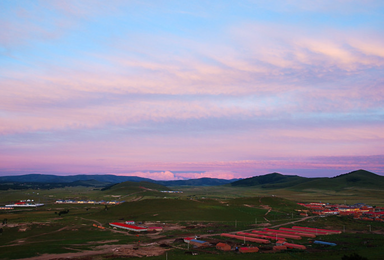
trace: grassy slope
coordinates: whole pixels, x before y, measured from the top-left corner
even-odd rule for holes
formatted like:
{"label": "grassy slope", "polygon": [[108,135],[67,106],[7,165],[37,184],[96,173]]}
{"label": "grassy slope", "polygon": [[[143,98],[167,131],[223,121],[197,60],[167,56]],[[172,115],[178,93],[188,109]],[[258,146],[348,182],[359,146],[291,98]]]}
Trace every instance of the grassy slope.
{"label": "grassy slope", "polygon": [[[5,205],[6,203],[15,202],[20,200],[29,199],[46,204],[53,203],[59,199],[68,199],[85,200],[89,199],[98,200],[130,200],[139,197],[162,197],[165,195],[159,190],[170,190],[167,187],[149,182],[124,182],[110,187],[109,189],[103,191],[99,189],[95,189],[94,187],[69,187],[47,190],[34,190],[30,189],[26,190],[14,190],[0,191],[0,205]],[[173,196],[168,194],[165,196]]]}
{"label": "grassy slope", "polygon": [[128,182],[124,182],[117,184],[113,185],[107,188],[102,190],[104,194],[109,194],[113,195],[118,194],[122,194],[124,195],[136,192],[141,192],[145,190],[155,192],[159,192],[163,190],[170,190],[170,189],[162,185],[149,182],[136,182],[126,181]]}
{"label": "grassy slope", "polygon": [[[310,180],[310,179],[298,176],[284,175],[277,173],[270,173],[272,174],[267,174],[265,175],[248,178],[242,180],[236,181],[230,184],[229,185],[233,187],[239,187],[262,186],[267,187],[271,185],[284,186],[284,188],[287,184],[288,186],[293,184],[294,183],[298,184]],[[275,187],[270,187],[273,188]]]}
{"label": "grassy slope", "polygon": [[339,191],[345,189],[357,188],[360,189],[375,189],[382,190],[382,187],[384,187],[384,177],[375,174],[367,171],[362,170],[358,170],[350,173],[337,176],[332,178],[328,178],[316,179],[306,183],[296,185],[290,188],[299,190],[310,189],[314,189],[335,190]]}
{"label": "grassy slope", "polygon": [[168,187],[173,186],[214,186],[226,184],[230,182],[229,180],[220,179],[214,178],[201,178],[197,179],[184,180],[166,181],[156,181],[156,183],[164,185]]}
{"label": "grassy slope", "polygon": [[363,202],[371,205],[384,206],[384,189],[380,190],[360,189],[356,188],[350,189],[345,189],[341,191],[318,189],[265,189],[258,187],[234,187],[220,186],[218,187],[193,187],[189,188],[185,187],[183,189],[184,193],[183,196],[192,196],[198,198],[212,198],[223,199],[259,196],[271,196],[273,195],[298,202],[320,202],[318,201],[333,203],[344,203],[345,201],[349,204],[355,204],[353,203]]}
{"label": "grassy slope", "polygon": [[232,221],[236,220],[243,221],[254,221],[254,218],[258,216],[261,217],[266,213],[266,209],[256,208],[251,208],[237,204],[233,204],[229,201],[228,203],[222,203],[216,200],[201,200],[197,201],[193,200],[169,199],[148,199],[140,201],[129,202],[116,206],[107,211],[103,211],[94,215],[95,218],[105,219],[110,221],[120,219],[120,218],[137,220],[162,221]]}
{"label": "grassy slope", "polygon": [[335,190],[339,190],[348,189],[356,187],[360,189],[381,189],[384,185],[384,177],[364,170],[360,170],[330,178],[306,178],[298,176],[292,176],[275,173],[249,178],[231,183],[230,186],[235,187],[252,187],[274,189],[286,188],[296,190],[312,189]]}
{"label": "grassy slope", "polygon": [[[12,213],[0,212],[0,220],[8,217],[9,223],[28,223],[32,221],[51,222],[51,225],[42,226],[34,225],[25,232],[18,232],[17,228],[6,229],[4,233],[0,238],[0,245],[9,245],[17,239],[27,238],[25,243],[21,243],[16,246],[0,248],[2,259],[26,257],[48,252],[65,252],[72,251],[65,248],[83,249],[92,247],[85,244],[89,241],[98,241],[116,239],[121,243],[133,242],[135,237],[128,236],[95,229],[90,225],[94,222],[84,219],[96,219],[105,224],[112,221],[118,221],[121,217],[126,219],[137,216],[136,220],[155,220],[190,221],[227,221],[232,224],[230,228],[234,230],[234,220],[248,222],[247,226],[238,226],[238,229],[246,229],[255,219],[262,220],[266,210],[258,208],[261,204],[270,206],[275,209],[266,216],[271,220],[286,216],[290,212],[297,207],[295,202],[269,196],[273,194],[293,198],[299,201],[303,198],[315,201],[324,190],[306,192],[302,191],[293,191],[284,189],[272,190],[250,188],[212,187],[193,188],[185,189],[185,193],[177,196],[198,195],[194,197],[221,197],[222,204],[219,200],[207,199],[190,200],[182,199],[148,199],[109,207],[108,211],[104,211],[104,206],[92,206],[88,211],[84,209],[90,205],[51,205],[35,210],[19,210]],[[342,246],[320,252],[312,253],[300,253],[295,252],[274,254],[257,254],[257,259],[334,259],[340,260],[343,255],[353,251],[345,251],[352,249],[370,259],[381,259],[382,235],[373,235],[367,234],[368,224],[372,225],[372,230],[384,230],[383,223],[368,223],[351,219],[334,217],[335,218],[320,218],[313,222],[308,222],[302,225],[317,227],[324,227],[340,229],[345,226],[347,231],[367,232],[359,234],[347,234],[335,237],[328,236],[320,239],[325,241],[336,242]],[[105,196],[106,192],[89,190],[84,188],[71,188],[46,191],[41,191],[39,196],[51,194],[56,197],[71,194],[71,196]],[[256,254],[240,255],[232,253],[220,253],[220,255],[201,254],[192,258],[194,259],[254,259]],[[349,190],[350,193],[356,192],[356,198],[363,202],[367,199],[384,198],[378,190],[368,194],[361,190]],[[167,236],[188,233],[205,233],[209,228],[198,230],[167,231],[163,234]],[[324,199],[338,199],[347,196],[345,192],[326,191]],[[190,259],[181,251],[173,250],[169,252],[169,259]],[[59,218],[53,213],[64,208],[70,208],[69,214]],[[58,229],[69,225],[69,229],[61,232],[41,235]],[[248,197],[238,198],[242,196],[254,196],[258,194],[263,198],[255,197]],[[23,193],[11,193],[11,196],[18,196]],[[160,257],[148,259],[164,259],[164,255]],[[121,193],[128,190],[122,188]],[[34,238],[27,237],[40,235]],[[253,207],[245,206],[244,203]],[[367,242],[370,247],[366,246]]]}

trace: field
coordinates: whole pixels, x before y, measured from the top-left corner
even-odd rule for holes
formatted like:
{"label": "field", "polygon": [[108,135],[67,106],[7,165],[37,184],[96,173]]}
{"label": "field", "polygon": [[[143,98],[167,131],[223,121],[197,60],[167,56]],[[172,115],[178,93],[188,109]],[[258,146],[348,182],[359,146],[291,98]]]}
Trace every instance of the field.
{"label": "field", "polygon": [[[156,189],[161,187],[140,185],[140,186],[122,185],[103,190],[86,187],[76,187],[42,190],[0,191],[0,205],[21,199],[30,199],[47,204],[43,207],[34,209],[17,209],[0,212],[0,223],[6,221],[0,236],[0,259],[20,259],[24,258],[43,259],[120,259],[125,256],[134,259],[144,255],[151,259],[224,259],[273,259],[340,259],[345,255],[349,255],[354,252],[369,259],[382,259],[382,252],[384,248],[384,224],[377,222],[366,222],[348,217],[314,217],[304,218],[298,215],[297,209],[303,209],[295,203],[315,201],[346,203],[363,202],[372,205],[384,206],[384,195],[382,191],[352,189],[338,192],[315,190],[259,189],[248,187],[230,187],[226,186],[204,187],[172,187],[173,190],[184,190],[181,194],[160,193]],[[203,249],[188,248],[187,244],[181,241],[182,237],[200,235],[202,240],[215,242],[220,241],[241,245],[242,241],[220,237],[220,234],[237,231],[261,229],[266,226],[271,227],[283,225],[287,227],[293,226],[292,221],[298,225],[322,228],[331,228],[346,231],[339,235],[320,236],[315,239],[337,243],[335,247],[315,245],[308,238],[299,241],[309,249],[305,251],[291,250],[272,254],[268,247],[263,248],[263,253],[241,254],[234,252],[223,252],[211,247]],[[165,230],[155,233],[137,234],[111,228],[107,223],[114,222],[122,222],[126,220],[133,220],[148,226],[161,226]],[[123,204],[111,206],[86,204],[74,205],[54,204],[55,200],[68,198],[78,199],[113,200],[126,200]],[[189,252],[194,252],[199,255],[190,255]],[[256,246],[263,247],[255,243],[248,243]],[[66,214],[57,214],[69,210]]]}

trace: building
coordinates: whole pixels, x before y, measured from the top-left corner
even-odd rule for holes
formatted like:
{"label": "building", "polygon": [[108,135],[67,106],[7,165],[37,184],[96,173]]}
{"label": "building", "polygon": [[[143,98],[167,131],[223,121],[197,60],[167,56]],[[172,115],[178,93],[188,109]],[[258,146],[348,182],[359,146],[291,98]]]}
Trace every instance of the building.
{"label": "building", "polygon": [[18,208],[23,207],[27,208],[40,207],[45,205],[42,203],[34,203],[32,199],[32,201],[30,200],[23,200],[18,202],[17,202],[13,204],[5,205],[5,207],[11,207],[16,208],[16,207]]}
{"label": "building", "polygon": [[217,243],[216,245],[216,249],[224,251],[229,251],[231,250],[231,246],[225,243]]}
{"label": "building", "polygon": [[130,231],[139,232],[143,232],[149,230],[146,228],[133,225],[129,225],[121,223],[115,222],[112,223],[109,223],[109,225],[117,228],[125,229]]}
{"label": "building", "polygon": [[211,245],[208,242],[200,240],[195,239],[191,239],[189,242],[189,244],[190,244],[196,247],[207,247]]}

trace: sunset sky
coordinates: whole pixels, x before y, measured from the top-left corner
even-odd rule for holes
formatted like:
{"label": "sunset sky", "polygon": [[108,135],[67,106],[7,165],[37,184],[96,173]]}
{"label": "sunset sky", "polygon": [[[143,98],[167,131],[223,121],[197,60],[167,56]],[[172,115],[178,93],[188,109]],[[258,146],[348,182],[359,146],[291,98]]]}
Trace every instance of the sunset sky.
{"label": "sunset sky", "polygon": [[65,175],[86,174],[105,174],[132,175],[166,180],[208,177],[232,179],[277,172],[310,177],[333,176],[359,169],[365,169],[384,176],[384,1],[356,0],[246,0],[242,1],[208,0],[185,1],[87,0],[0,0],[0,175],[16,175],[34,173]]}

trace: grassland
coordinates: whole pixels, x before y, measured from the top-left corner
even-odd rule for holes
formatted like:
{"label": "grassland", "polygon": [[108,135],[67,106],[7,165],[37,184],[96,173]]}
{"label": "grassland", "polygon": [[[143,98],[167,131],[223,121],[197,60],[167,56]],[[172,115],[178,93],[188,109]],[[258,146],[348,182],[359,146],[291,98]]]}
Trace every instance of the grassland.
{"label": "grassland", "polygon": [[[151,186],[145,183],[137,185],[117,185],[107,190],[103,190],[84,187],[74,187],[46,190],[0,191],[0,204],[23,199],[31,199],[46,203],[45,207],[34,209],[18,209],[0,212],[0,222],[7,218],[8,224],[3,227],[3,232],[0,236],[0,259],[16,259],[32,257],[41,257],[45,254],[77,253],[86,250],[94,251],[99,250],[100,245],[118,247],[129,244],[136,245],[140,239],[141,247],[154,243],[169,245],[173,250],[167,251],[168,259],[255,259],[319,259],[340,260],[342,256],[355,252],[372,260],[382,259],[384,224],[376,222],[366,222],[344,217],[310,218],[299,225],[346,230],[340,235],[319,237],[319,240],[334,242],[339,245],[331,248],[312,244],[308,239],[300,241],[309,248],[306,252],[292,251],[277,253],[263,253],[244,255],[233,252],[224,253],[212,248],[197,250],[198,256],[185,255],[187,248],[185,243],[177,242],[177,238],[194,235],[207,235],[206,240],[225,240],[235,243],[241,243],[241,241],[220,238],[219,233],[262,228],[265,225],[279,225],[302,219],[295,210],[301,208],[295,203],[314,201],[349,203],[362,202],[372,205],[384,206],[384,191],[365,189],[345,189],[338,191],[311,189],[298,190],[280,189],[275,190],[250,187],[230,187],[226,186],[208,187],[172,187],[173,190],[183,190],[183,194],[161,194],[162,186]],[[165,227],[164,231],[156,234],[142,234],[138,237],[128,232],[115,230],[107,226],[110,221],[133,220],[147,224],[160,225]],[[93,205],[65,205],[53,204],[56,199],[75,199],[116,200],[124,200],[128,202],[115,206]],[[110,252],[93,258],[100,259],[121,259]],[[164,254],[147,259],[165,259]],[[69,210],[68,214],[60,215],[56,214],[63,210]],[[107,228],[101,229],[93,226],[93,224]],[[59,254],[52,258],[60,258]]]}

